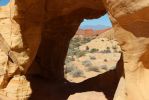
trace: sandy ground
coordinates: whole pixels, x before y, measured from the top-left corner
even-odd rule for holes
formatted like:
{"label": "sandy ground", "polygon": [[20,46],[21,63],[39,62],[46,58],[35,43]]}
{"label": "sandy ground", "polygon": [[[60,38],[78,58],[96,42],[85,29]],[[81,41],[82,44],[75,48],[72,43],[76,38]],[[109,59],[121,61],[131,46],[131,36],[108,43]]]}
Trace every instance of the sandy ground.
{"label": "sandy ground", "polygon": [[[93,49],[97,49],[97,52],[87,52],[84,56],[77,58],[78,57],[74,55],[75,60],[68,63],[70,64],[64,67],[68,67],[73,70],[69,73],[65,74],[66,79],[70,81],[70,82],[79,83],[89,79],[103,73],[107,72],[107,71],[115,69],[117,63],[120,58],[121,54],[120,55],[121,49],[116,41],[112,40],[109,40],[105,38],[95,38],[89,42],[78,47],[81,51],[85,51],[87,47],[88,51],[89,51]],[[105,96],[102,92],[89,91],[85,91],[87,92],[77,93],[73,94],[69,96],[68,100],[79,100],[77,99],[84,100],[107,100]],[[81,73],[80,76],[74,77],[74,72],[77,72],[78,70],[78,73]]]}
{"label": "sandy ground", "polygon": [[77,99],[84,100],[107,100],[103,93],[99,92],[89,91],[91,92],[77,93],[75,94],[70,96],[68,99],[69,100],[79,100]]}
{"label": "sandy ground", "polygon": [[[81,51],[85,51],[87,47],[89,51],[93,49],[97,49],[99,51],[95,52],[87,52],[84,56],[78,58],[74,55],[75,60],[70,62],[66,67],[74,67],[76,68],[72,68],[72,72],[65,74],[66,79],[72,82],[78,83],[88,79],[94,77],[107,71],[112,70],[115,68],[117,63],[120,58],[121,54],[120,53],[121,49],[116,41],[112,40],[109,40],[105,38],[96,38],[87,43],[80,46],[79,48]],[[73,75],[74,72],[78,70],[82,73],[82,75],[75,77]]]}

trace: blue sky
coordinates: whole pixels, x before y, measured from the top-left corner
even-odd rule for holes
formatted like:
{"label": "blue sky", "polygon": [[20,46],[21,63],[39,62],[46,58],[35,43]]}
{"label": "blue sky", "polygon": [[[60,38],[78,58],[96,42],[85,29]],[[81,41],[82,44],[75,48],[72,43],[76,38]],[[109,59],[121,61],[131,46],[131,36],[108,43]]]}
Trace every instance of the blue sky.
{"label": "blue sky", "polygon": [[4,6],[8,4],[7,3],[11,0],[0,0],[0,6]]}
{"label": "blue sky", "polygon": [[97,19],[93,19],[89,20],[85,19],[84,20],[81,24],[80,26],[90,25],[94,26],[98,25],[102,25],[111,27],[112,25],[109,18],[107,14],[105,14],[105,15]]}

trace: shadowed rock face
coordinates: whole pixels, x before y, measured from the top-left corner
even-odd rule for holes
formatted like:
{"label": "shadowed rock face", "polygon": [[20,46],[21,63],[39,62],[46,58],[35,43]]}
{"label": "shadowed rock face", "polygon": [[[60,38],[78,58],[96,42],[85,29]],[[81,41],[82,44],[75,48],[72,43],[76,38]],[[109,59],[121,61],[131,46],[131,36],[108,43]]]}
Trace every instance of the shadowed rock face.
{"label": "shadowed rock face", "polygon": [[37,56],[37,59],[41,60],[38,62],[40,65],[39,67],[41,68],[40,71],[43,76],[50,79],[62,80],[64,77],[64,69],[63,69],[65,57],[66,55],[70,39],[73,37],[77,30],[80,24],[83,20],[85,18],[95,18],[99,17],[105,13],[106,12],[101,1],[91,1],[93,0],[84,1],[86,0],[78,2],[77,0],[71,1],[68,0],[64,1],[60,1],[58,0],[48,1],[49,0],[45,1],[45,17],[43,30],[41,34],[42,34],[42,39]]}

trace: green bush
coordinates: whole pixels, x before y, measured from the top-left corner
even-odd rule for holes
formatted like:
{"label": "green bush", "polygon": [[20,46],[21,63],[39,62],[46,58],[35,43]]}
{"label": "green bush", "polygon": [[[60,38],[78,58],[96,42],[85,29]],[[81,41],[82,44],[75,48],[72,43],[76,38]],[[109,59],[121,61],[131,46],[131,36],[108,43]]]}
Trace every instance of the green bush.
{"label": "green bush", "polygon": [[99,49],[94,48],[90,50],[90,53],[95,53],[99,51]]}
{"label": "green bush", "polygon": [[66,64],[66,67],[64,68],[64,72],[65,74],[69,74],[73,76],[74,77],[84,77],[84,75],[83,71],[82,71],[75,66],[74,64],[70,63]]}
{"label": "green bush", "polygon": [[88,37],[84,38],[83,39],[81,42],[83,44],[85,44],[91,41],[93,39],[91,38],[86,38]]}
{"label": "green bush", "polygon": [[110,47],[107,47],[107,50],[110,50]]}
{"label": "green bush", "polygon": [[66,74],[71,72],[77,67],[71,63],[67,63],[65,68],[64,69],[64,73]]}
{"label": "green bush", "polygon": [[[67,56],[72,56],[77,55],[75,56],[80,57],[85,56],[85,55],[87,51],[88,50],[84,51],[79,50],[79,46],[80,46],[86,43],[91,41],[93,39],[89,38],[84,38],[82,39],[78,37],[76,37],[72,38],[72,40],[70,42],[68,51]],[[66,62],[72,61],[69,59],[71,58],[66,58],[67,61]],[[68,59],[70,60],[67,60]]]}
{"label": "green bush", "polygon": [[76,52],[76,54],[75,54],[78,58],[84,56],[86,56],[84,55],[88,52],[84,51],[78,50],[80,51]]}

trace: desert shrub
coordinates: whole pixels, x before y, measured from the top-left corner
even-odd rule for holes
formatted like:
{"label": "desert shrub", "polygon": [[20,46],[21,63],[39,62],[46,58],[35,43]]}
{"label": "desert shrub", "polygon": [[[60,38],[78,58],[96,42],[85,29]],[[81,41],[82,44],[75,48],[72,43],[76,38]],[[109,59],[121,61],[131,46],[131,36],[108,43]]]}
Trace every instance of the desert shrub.
{"label": "desert shrub", "polygon": [[96,60],[96,57],[94,56],[90,56],[91,61],[92,60]]}
{"label": "desert shrub", "polygon": [[82,62],[82,65],[86,66],[84,67],[88,67],[92,66],[92,64],[90,60],[86,60]]}
{"label": "desert shrub", "polygon": [[104,52],[108,53],[111,53],[111,50],[109,49]]}
{"label": "desert shrub", "polygon": [[99,52],[101,53],[111,53],[111,50],[109,48],[108,50],[103,50]]}
{"label": "desert shrub", "polygon": [[77,50],[69,48],[67,54],[67,56],[73,56],[74,54]]}
{"label": "desert shrub", "polygon": [[[73,56],[76,55],[76,57],[80,58],[79,57],[85,56],[85,54],[87,53],[87,51],[81,51],[81,50],[79,50],[79,48],[71,49],[71,50],[70,49],[68,50],[67,57],[66,59],[68,59],[68,56]],[[73,60],[73,58],[71,58],[71,60]],[[69,58],[70,59],[70,58]]]}
{"label": "desert shrub", "polygon": [[72,61],[76,61],[74,60],[76,59],[71,56],[68,56],[65,60],[65,64],[66,64]]}
{"label": "desert shrub", "polygon": [[85,44],[91,41],[93,39],[91,38],[86,38],[88,37],[84,38],[83,39],[81,43],[84,44]]}
{"label": "desert shrub", "polygon": [[77,37],[73,38],[72,38],[69,45],[69,49],[73,49],[80,46],[81,45],[80,40],[81,42],[81,38]]}
{"label": "desert shrub", "polygon": [[105,51],[107,53],[111,53],[110,47],[107,47]]}
{"label": "desert shrub", "polygon": [[105,48],[108,50],[110,50],[110,47]]}
{"label": "desert shrub", "polygon": [[104,62],[108,62],[108,60],[106,59],[104,59]]}
{"label": "desert shrub", "polygon": [[114,53],[118,53],[120,52],[116,49],[114,49]]}
{"label": "desert shrub", "polygon": [[104,42],[104,39],[101,39],[102,42]]}
{"label": "desert shrub", "polygon": [[81,38],[79,37],[76,37],[72,38],[72,41],[76,43],[79,42],[80,42]]}
{"label": "desert shrub", "polygon": [[120,49],[119,51],[117,47],[118,46],[112,46],[112,50],[113,48],[114,53],[121,53]]}
{"label": "desert shrub", "polygon": [[117,46],[112,46],[112,49],[117,49]]}
{"label": "desert shrub", "polygon": [[65,58],[65,64],[69,63],[71,61],[68,57],[66,60]]}
{"label": "desert shrub", "polygon": [[89,48],[90,47],[86,46],[86,50],[89,50]]}
{"label": "desert shrub", "polygon": [[100,68],[107,71],[108,69],[107,65],[101,65]]}
{"label": "desert shrub", "polygon": [[[67,56],[72,56],[76,55],[77,57],[81,57],[85,55],[86,53],[86,51],[83,51],[79,50],[79,46],[80,46],[85,43],[90,41],[91,39],[86,38],[84,39],[78,38],[80,37],[76,37],[74,38],[70,41],[70,42],[68,51]],[[85,41],[85,42],[84,43],[84,41]]]}
{"label": "desert shrub", "polygon": [[79,70],[74,64],[70,63],[66,64],[66,67],[64,68],[64,72],[65,74],[69,74],[73,76],[71,77],[84,77],[84,75],[83,71]]}
{"label": "desert shrub", "polygon": [[78,42],[77,42],[73,44],[74,49],[75,48],[80,46],[82,45]]}
{"label": "desert shrub", "polygon": [[74,67],[66,67],[64,71],[65,74],[72,72],[74,69]]}
{"label": "desert shrub", "polygon": [[89,67],[87,70],[89,71],[100,72],[99,68],[96,66],[91,66],[93,67]]}
{"label": "desert shrub", "polygon": [[64,69],[64,73],[66,74],[72,72],[75,68],[76,70],[76,66],[75,65],[71,63],[67,63]]}
{"label": "desert shrub", "polygon": [[84,56],[86,56],[84,55],[88,52],[84,51],[78,50],[80,51],[76,52],[76,54],[75,54],[78,58]]}
{"label": "desert shrub", "polygon": [[[91,41],[93,39],[91,38],[85,38],[76,37],[72,38],[70,42],[69,47],[67,54],[67,56],[65,60],[65,64],[69,63],[70,62],[75,60],[73,57],[75,54],[77,58],[78,56],[78,58],[84,56],[85,56],[85,54],[89,52],[88,50],[82,51],[79,49],[79,45],[80,46]],[[89,49],[89,47],[86,48]]]}
{"label": "desert shrub", "polygon": [[118,52],[117,47],[116,46],[112,46],[113,51],[116,53]]}
{"label": "desert shrub", "polygon": [[74,71],[71,72],[72,77],[76,78],[79,77],[84,77],[84,75],[83,71],[80,70],[76,68],[72,70]]}
{"label": "desert shrub", "polygon": [[99,51],[99,49],[94,48],[90,50],[90,53],[94,53]]}

